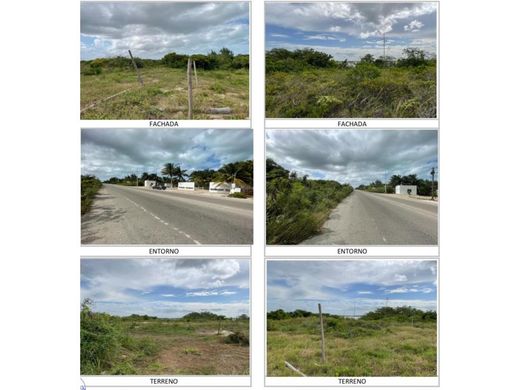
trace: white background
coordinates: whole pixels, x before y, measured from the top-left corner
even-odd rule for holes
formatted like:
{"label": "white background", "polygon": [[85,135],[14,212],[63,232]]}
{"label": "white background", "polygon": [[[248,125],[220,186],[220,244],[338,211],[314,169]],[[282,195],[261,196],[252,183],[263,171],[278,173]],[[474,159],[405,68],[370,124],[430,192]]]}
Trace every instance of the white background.
{"label": "white background", "polygon": [[[0,153],[2,174],[0,197],[1,257],[0,266],[1,312],[0,325],[1,387],[5,389],[77,389],[79,368],[79,161],[79,0],[51,1],[1,1],[0,91],[1,105]],[[440,280],[441,332],[440,384],[444,389],[514,388],[518,372],[519,257],[517,252],[519,237],[519,129],[517,117],[519,111],[518,4],[512,1],[443,0],[441,4],[441,122],[441,141],[442,199]],[[253,119],[256,165],[255,244],[252,270],[253,280],[253,387],[259,389],[263,383],[263,207],[262,198],[263,144],[263,2],[253,0]]]}

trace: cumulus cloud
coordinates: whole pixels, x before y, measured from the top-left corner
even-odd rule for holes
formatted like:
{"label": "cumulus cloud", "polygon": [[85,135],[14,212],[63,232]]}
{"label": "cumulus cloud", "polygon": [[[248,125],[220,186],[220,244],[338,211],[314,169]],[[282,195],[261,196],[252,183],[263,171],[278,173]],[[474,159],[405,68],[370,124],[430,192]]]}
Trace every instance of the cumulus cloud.
{"label": "cumulus cloud", "polygon": [[170,52],[191,54],[196,53],[204,53],[224,47],[228,47],[236,53],[247,54],[249,50],[249,6],[247,2],[185,2],[81,2],[81,59],[122,55],[126,55],[127,50],[131,49],[134,55],[146,58],[160,58]]}
{"label": "cumulus cloud", "polygon": [[94,175],[103,180],[114,176],[121,177],[131,174],[139,175],[144,172],[160,174],[160,170],[165,163],[170,162],[180,165],[189,172],[202,169],[217,169],[227,163],[242,160],[252,159],[253,151],[252,130],[238,129],[82,129],[81,144],[82,142],[81,159],[82,174],[89,175]]}
{"label": "cumulus cloud", "polygon": [[[326,311],[330,313],[352,315],[353,311],[362,314],[385,305],[396,307],[405,305],[427,310],[436,310],[436,290],[437,266],[435,261],[397,260],[342,261],[269,261],[267,267],[267,288],[268,310],[284,309],[289,311],[300,309],[316,311],[317,302],[323,303]],[[396,275],[406,275],[406,280],[396,285]],[[393,296],[399,294],[398,299]]]}
{"label": "cumulus cloud", "polygon": [[273,159],[287,169],[312,178],[329,179],[355,186],[362,184],[367,184],[375,180],[382,180],[388,179],[394,174],[404,175],[415,174],[419,177],[428,178],[432,166],[437,166],[437,131],[433,130],[320,130],[267,130],[266,135],[266,149],[267,157]]}
{"label": "cumulus cloud", "polygon": [[[437,4],[433,2],[409,3],[390,3],[384,2],[360,3],[338,2],[311,2],[307,3],[266,3],[266,32],[281,31],[289,37],[282,42],[278,40],[271,41],[268,34],[267,48],[283,47],[290,49],[294,49],[300,46],[312,48],[331,54],[338,60],[356,60],[368,53],[378,56],[380,47],[376,45],[367,45],[363,43],[368,39],[385,36],[395,41],[394,45],[387,41],[387,55],[398,57],[402,54],[402,48],[412,47],[412,40],[416,38],[423,38],[429,44],[421,45],[416,43],[413,47],[421,49],[433,55],[436,53],[436,24]],[[326,51],[319,47],[305,42],[313,38],[316,42],[325,41],[324,37],[333,37],[327,39]]]}
{"label": "cumulus cloud", "polygon": [[232,316],[248,312],[249,268],[249,260],[221,259],[123,259],[81,259],[81,299],[89,298],[94,301],[94,309],[118,315],[145,314],[168,317],[176,317],[192,311],[209,310]]}

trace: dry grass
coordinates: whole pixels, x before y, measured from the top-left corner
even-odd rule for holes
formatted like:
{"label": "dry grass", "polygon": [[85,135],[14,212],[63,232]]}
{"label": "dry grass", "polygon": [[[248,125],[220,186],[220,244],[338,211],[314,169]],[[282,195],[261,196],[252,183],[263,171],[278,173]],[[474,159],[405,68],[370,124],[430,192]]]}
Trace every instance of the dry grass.
{"label": "dry grass", "polygon": [[[131,70],[104,70],[100,75],[81,75],[81,119],[186,119],[188,114],[187,83],[185,70],[157,66],[140,70],[144,83],[144,87],[139,86],[135,72]],[[249,115],[249,74],[247,70],[221,70],[205,71],[199,70],[198,75],[198,87],[193,80],[194,119],[247,119]],[[210,114],[207,109],[229,107],[233,110],[231,114]],[[107,100],[102,100],[126,90],[127,91]]]}

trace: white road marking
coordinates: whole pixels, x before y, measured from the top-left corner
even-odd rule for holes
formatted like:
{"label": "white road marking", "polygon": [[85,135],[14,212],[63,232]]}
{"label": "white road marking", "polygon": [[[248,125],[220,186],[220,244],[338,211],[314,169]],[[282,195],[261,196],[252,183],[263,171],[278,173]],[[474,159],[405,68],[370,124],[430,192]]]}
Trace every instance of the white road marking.
{"label": "white road marking", "polygon": [[[124,198],[126,199],[133,204],[138,208],[142,210],[166,226],[169,226],[169,223],[166,222],[159,217],[152,213],[148,211],[143,207],[134,201],[126,197]],[[186,233],[174,226],[171,227],[177,232],[184,235],[184,236],[192,241],[196,244],[198,245],[202,245],[200,242],[194,239],[188,234]]]}

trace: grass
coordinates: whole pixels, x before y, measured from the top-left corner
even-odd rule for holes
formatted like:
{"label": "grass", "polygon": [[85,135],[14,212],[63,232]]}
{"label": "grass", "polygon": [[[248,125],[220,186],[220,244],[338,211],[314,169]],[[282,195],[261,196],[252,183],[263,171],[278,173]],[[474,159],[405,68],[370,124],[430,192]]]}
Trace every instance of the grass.
{"label": "grass", "polygon": [[101,313],[95,313],[88,309],[82,313],[81,328],[81,375],[247,375],[249,371],[249,349],[247,345],[238,343],[230,343],[223,334],[216,334],[219,327],[228,331],[239,334],[249,334],[249,320],[222,320],[190,321],[183,319],[174,319],[117,317]]}
{"label": "grass", "polygon": [[266,74],[266,117],[271,118],[435,118],[437,101],[436,94],[436,65],[428,65],[417,67],[397,67],[381,68],[371,65],[359,65],[351,68],[332,68],[312,69],[290,72],[270,72]]}
{"label": "grass", "polygon": [[325,325],[326,363],[321,362],[319,317],[313,316],[304,318],[294,318],[282,320],[268,320],[267,345],[267,364],[268,376],[298,376],[295,372],[285,367],[286,360],[308,376],[437,376],[436,321],[409,321],[352,319],[348,318],[324,318]]}
{"label": "grass", "polygon": [[81,176],[81,215],[82,215],[89,211],[91,207],[95,197],[97,193],[101,188],[102,184],[100,180],[93,176]]}
{"label": "grass", "polygon": [[[139,85],[135,72],[130,69],[104,69],[100,74],[86,75],[81,73],[81,110],[95,103],[93,108],[87,109],[81,113],[81,119],[186,119],[188,114],[187,84],[186,70],[170,68],[163,65],[140,69],[144,84],[143,88]],[[194,119],[247,119],[249,115],[249,72],[245,69],[237,70],[214,70],[208,71],[198,70],[198,85],[193,81]],[[206,111],[211,108],[221,108],[230,106],[232,114],[211,114]],[[128,89],[128,91],[106,101],[102,100]]]}

